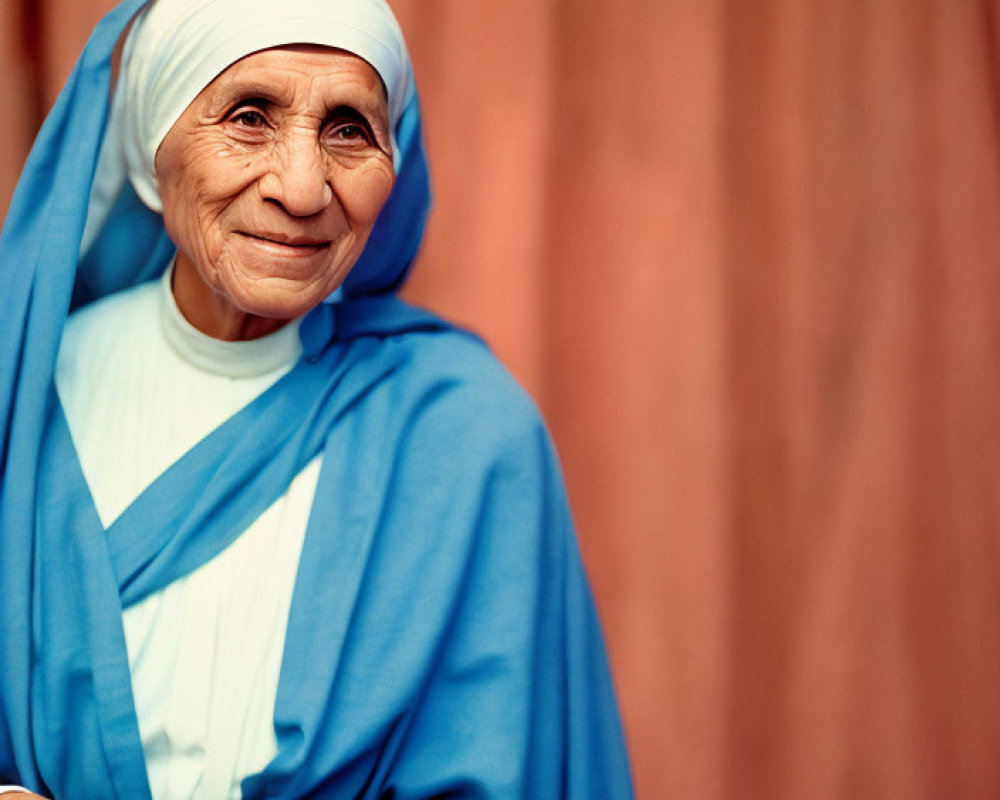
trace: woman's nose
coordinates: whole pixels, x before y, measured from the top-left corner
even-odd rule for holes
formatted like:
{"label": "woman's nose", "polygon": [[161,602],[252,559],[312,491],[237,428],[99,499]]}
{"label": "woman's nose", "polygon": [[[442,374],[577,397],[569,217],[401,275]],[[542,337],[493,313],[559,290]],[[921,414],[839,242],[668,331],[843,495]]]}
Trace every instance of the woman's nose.
{"label": "woman's nose", "polygon": [[323,153],[315,140],[305,141],[301,140],[282,143],[277,146],[272,158],[272,167],[259,183],[261,194],[264,200],[278,203],[291,215],[299,217],[313,216],[324,210],[333,201],[333,194]]}

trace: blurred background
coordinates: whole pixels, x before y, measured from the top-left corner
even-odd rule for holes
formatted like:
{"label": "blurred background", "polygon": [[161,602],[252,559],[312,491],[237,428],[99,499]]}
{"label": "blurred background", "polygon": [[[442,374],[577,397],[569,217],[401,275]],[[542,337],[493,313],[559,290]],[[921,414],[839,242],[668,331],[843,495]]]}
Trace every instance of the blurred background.
{"label": "blurred background", "polygon": [[[1000,3],[993,0],[755,0],[505,0],[394,0],[416,65],[437,200],[423,254],[406,295],[480,331],[541,405],[561,452],[583,549],[604,623],[641,800],[1000,798],[1000,137]],[[31,137],[108,0],[0,0],[0,210],[3,214]]]}

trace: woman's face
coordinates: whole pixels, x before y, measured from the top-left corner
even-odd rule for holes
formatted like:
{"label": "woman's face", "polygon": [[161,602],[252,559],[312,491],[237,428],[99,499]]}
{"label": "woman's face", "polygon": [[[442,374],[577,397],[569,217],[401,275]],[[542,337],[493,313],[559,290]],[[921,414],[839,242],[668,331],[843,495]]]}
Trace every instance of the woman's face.
{"label": "woman's face", "polygon": [[196,327],[221,339],[249,338],[266,333],[313,308],[340,285],[360,255],[394,182],[386,96],[380,78],[369,64],[353,54],[322,47],[298,46],[261,51],[232,65],[201,92],[165,137],[155,160],[166,230],[179,250],[173,285],[179,308]]}

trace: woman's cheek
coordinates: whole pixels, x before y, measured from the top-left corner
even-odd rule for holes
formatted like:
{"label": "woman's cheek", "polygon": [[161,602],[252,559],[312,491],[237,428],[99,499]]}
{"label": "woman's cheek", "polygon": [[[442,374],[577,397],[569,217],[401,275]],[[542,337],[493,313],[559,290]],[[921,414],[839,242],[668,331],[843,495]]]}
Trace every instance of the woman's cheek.
{"label": "woman's cheek", "polygon": [[205,154],[204,162],[197,167],[198,179],[196,183],[196,200],[204,203],[221,204],[236,197],[249,187],[256,179],[262,171],[262,157],[258,154],[249,155],[223,147],[210,154]]}
{"label": "woman's cheek", "polygon": [[360,225],[373,225],[391,193],[395,180],[395,176],[392,164],[388,160],[380,162],[347,171],[341,181],[339,194],[349,216]]}

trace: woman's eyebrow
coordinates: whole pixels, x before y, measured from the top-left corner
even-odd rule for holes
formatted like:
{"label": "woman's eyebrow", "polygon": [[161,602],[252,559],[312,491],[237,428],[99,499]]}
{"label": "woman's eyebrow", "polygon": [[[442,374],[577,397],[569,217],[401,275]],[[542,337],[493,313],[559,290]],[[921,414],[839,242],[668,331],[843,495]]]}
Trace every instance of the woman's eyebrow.
{"label": "woman's eyebrow", "polygon": [[366,108],[347,102],[341,102],[334,105],[327,113],[325,117],[327,121],[338,119],[350,119],[362,123],[367,127],[387,129],[388,121],[384,110],[376,104]]}
{"label": "woman's eyebrow", "polygon": [[236,80],[231,83],[220,86],[213,99],[212,106],[221,110],[235,103],[253,99],[260,100],[277,105],[286,105],[291,102],[292,93],[285,87],[278,85],[273,81],[247,80]]}
{"label": "woman's eyebrow", "polygon": [[388,111],[386,99],[383,95],[368,91],[361,91],[356,87],[350,87],[339,93],[330,93],[327,97],[330,114],[340,110],[348,110],[361,115],[374,124],[380,123],[387,126],[388,120]]}
{"label": "woman's eyebrow", "polygon": [[354,119],[360,121],[369,122],[369,116],[362,111],[350,104],[342,103],[334,106],[326,115],[327,120],[340,118],[349,119]]}

